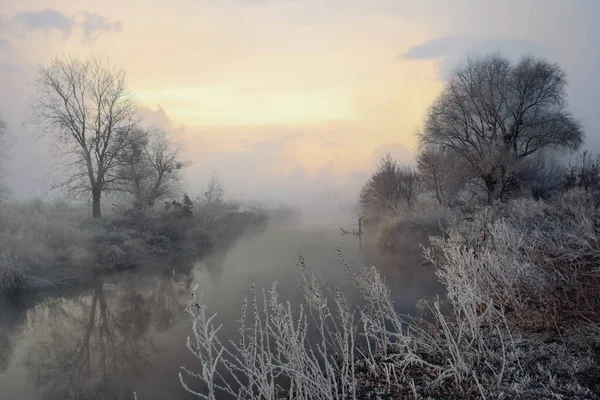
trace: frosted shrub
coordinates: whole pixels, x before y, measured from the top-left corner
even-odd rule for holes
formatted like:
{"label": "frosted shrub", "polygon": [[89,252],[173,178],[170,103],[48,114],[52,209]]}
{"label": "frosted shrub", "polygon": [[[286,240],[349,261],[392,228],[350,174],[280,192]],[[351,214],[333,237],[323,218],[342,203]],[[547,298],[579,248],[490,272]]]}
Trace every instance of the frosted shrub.
{"label": "frosted shrub", "polygon": [[5,252],[1,252],[0,255],[0,288],[3,288],[3,292],[12,293],[22,291],[28,287],[28,284],[24,275],[22,267],[16,259]]}
{"label": "frosted shrub", "polygon": [[426,257],[436,265],[438,275],[447,288],[449,296],[453,303],[482,302],[491,299],[522,321],[553,325],[558,322],[577,322],[581,316],[587,319],[597,320],[600,303],[600,215],[596,209],[590,195],[582,191],[566,192],[560,203],[550,203],[526,199],[516,200],[505,205],[491,206],[475,214],[471,220],[450,226],[445,237],[431,238],[431,247],[425,251]]}
{"label": "frosted shrub", "polygon": [[[199,294],[195,293],[187,308],[193,319],[193,337],[188,339],[187,347],[199,360],[199,371],[183,367],[179,378],[186,389],[200,398],[210,399],[225,398],[267,399],[288,398],[313,399],[386,398],[484,398],[537,392],[534,380],[524,372],[520,364],[521,345],[524,341],[512,335],[502,312],[492,301],[456,303],[449,313],[443,313],[439,301],[435,301],[428,307],[432,317],[427,321],[401,316],[394,309],[389,290],[376,268],[352,269],[344,262],[345,269],[363,297],[364,305],[358,308],[349,305],[340,291],[325,284],[299,257],[305,301],[296,308],[280,299],[276,284],[259,295],[252,286],[250,300],[244,302],[239,323],[239,340],[223,343],[219,337],[221,325],[215,325],[216,315],[210,315]],[[202,390],[190,384],[195,379],[200,381]]]}
{"label": "frosted shrub", "polygon": [[[600,354],[589,342],[590,328],[596,331],[600,304],[598,214],[587,192],[566,193],[559,203],[525,200],[485,207],[466,220],[449,219],[445,236],[433,237],[424,254],[434,265],[448,292],[447,308],[440,300],[423,303],[425,312],[421,319],[402,316],[395,311],[388,287],[376,267],[354,270],[342,260],[344,269],[363,298],[360,307],[350,306],[338,289],[330,287],[299,258],[304,303],[294,306],[280,299],[276,284],[259,295],[252,286],[252,298],[243,304],[238,341],[222,342],[219,338],[220,327],[196,293],[187,308],[193,319],[193,338],[188,339],[187,347],[199,360],[199,372],[184,368],[179,378],[186,389],[200,398],[211,399],[223,398],[270,399],[285,398],[312,399],[401,398],[415,399],[434,398],[454,399],[509,398],[535,399],[544,398],[597,398],[600,388],[595,377],[600,376],[597,360]],[[560,341],[548,340],[560,324],[561,328]],[[533,332],[532,328],[552,328],[542,334]],[[190,386],[194,378],[200,380],[201,388]]]}

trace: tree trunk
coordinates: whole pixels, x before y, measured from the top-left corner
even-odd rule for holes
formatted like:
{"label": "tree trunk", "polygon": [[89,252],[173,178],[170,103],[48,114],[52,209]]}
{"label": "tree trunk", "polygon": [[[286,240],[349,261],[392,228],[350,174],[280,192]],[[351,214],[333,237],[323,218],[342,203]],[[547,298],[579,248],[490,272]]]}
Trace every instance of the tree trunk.
{"label": "tree trunk", "polygon": [[95,186],[92,190],[93,213],[93,218],[100,218],[101,216],[100,197],[101,199],[101,189]]}
{"label": "tree trunk", "polygon": [[499,198],[503,191],[503,187],[502,180],[497,179],[493,177],[485,177],[484,180],[486,186],[487,196],[487,200],[488,204],[492,203]]}

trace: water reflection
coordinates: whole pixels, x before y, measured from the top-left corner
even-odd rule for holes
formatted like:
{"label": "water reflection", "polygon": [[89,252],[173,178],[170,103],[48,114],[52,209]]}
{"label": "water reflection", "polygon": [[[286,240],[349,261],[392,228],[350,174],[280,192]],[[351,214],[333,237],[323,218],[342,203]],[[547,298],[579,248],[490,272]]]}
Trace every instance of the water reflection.
{"label": "water reflection", "polygon": [[133,391],[130,382],[151,364],[151,358],[161,350],[155,341],[153,333],[166,331],[170,329],[185,303],[193,281],[192,261],[161,274],[138,276],[130,275],[113,277],[110,281],[100,282],[81,294],[70,298],[50,298],[38,304],[26,314],[28,326],[43,327],[41,338],[28,347],[25,363],[29,371],[31,384],[42,393],[42,399],[131,399]]}
{"label": "water reflection", "polygon": [[17,298],[9,296],[0,297],[0,373],[3,373],[7,371],[10,365],[14,352],[14,342],[17,335],[19,326],[25,321],[25,315],[24,308],[21,301]]}
{"label": "water reflection", "polygon": [[276,280],[282,297],[297,305],[303,297],[298,286],[298,274],[294,265],[298,251],[302,252],[309,264],[330,283],[344,290],[350,303],[359,301],[358,292],[352,288],[343,271],[336,248],[340,248],[348,262],[353,266],[376,265],[387,278],[399,312],[411,312],[419,298],[441,292],[434,275],[420,266],[420,249],[400,255],[383,254],[365,237],[360,243],[356,237],[339,237],[338,227],[298,226],[280,225],[274,226],[259,234],[245,237],[231,248],[217,251],[198,261],[186,259],[169,261],[167,265],[152,266],[106,277],[91,286],[74,288],[20,299],[0,297],[0,397],[10,399],[131,399],[135,390],[143,400],[191,398],[180,386],[177,374],[181,365],[197,370],[197,360],[185,349],[185,337],[190,334],[189,318],[184,310],[194,286],[198,284],[211,311],[218,313],[218,324],[223,323],[223,341],[237,337],[237,321],[241,304],[252,282],[260,289],[269,287]]}

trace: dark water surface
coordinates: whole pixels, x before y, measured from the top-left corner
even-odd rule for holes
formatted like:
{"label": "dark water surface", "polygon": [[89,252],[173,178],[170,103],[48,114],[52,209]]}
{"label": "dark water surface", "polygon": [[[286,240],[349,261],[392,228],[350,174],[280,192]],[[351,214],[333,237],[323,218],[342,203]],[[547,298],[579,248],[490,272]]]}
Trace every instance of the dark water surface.
{"label": "dark water surface", "polygon": [[301,252],[309,266],[319,272],[329,284],[344,288],[348,301],[359,301],[358,293],[349,286],[336,250],[337,245],[351,266],[376,265],[386,277],[399,312],[414,313],[416,300],[443,292],[430,267],[422,267],[418,247],[413,243],[409,252],[393,255],[380,252],[371,241],[364,240],[360,245],[356,236],[339,236],[339,225],[285,223],[269,224],[263,232],[243,237],[226,251],[218,251],[200,260],[175,260],[166,265],[142,268],[105,277],[93,284],[19,298],[0,296],[0,399],[38,400],[43,399],[131,399],[135,390],[139,400],[193,399],[180,385],[178,374],[181,365],[197,371],[198,362],[185,347],[186,337],[191,334],[190,320],[184,309],[196,284],[211,312],[218,312],[216,322],[224,324],[225,335],[235,335],[242,302],[253,282],[260,289],[268,289],[273,281],[278,281],[278,290],[283,300],[297,304],[303,299],[298,284],[299,275],[296,265],[297,252]]}

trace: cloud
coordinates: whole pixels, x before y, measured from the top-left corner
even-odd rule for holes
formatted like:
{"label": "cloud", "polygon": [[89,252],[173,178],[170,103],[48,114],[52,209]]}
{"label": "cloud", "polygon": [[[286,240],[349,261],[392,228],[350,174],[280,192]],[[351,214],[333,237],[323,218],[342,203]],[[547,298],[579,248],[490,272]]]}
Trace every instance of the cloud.
{"label": "cloud", "polygon": [[440,38],[434,39],[412,47],[400,56],[403,58],[408,60],[415,59],[420,60],[437,58],[449,55],[457,52],[463,50],[470,44],[472,44],[472,40],[465,38],[448,37],[450,38]]}
{"label": "cloud", "polygon": [[83,20],[81,24],[84,34],[84,40],[89,41],[93,41],[98,38],[101,34],[109,32],[118,32],[122,30],[122,25],[120,21],[112,21],[98,14],[92,13],[83,13]]}
{"label": "cloud", "polygon": [[48,9],[40,11],[23,11],[18,13],[13,17],[14,21],[28,30],[40,30],[47,31],[56,29],[62,32],[66,35],[70,35],[75,24],[75,20],[61,12],[53,9]]}
{"label": "cloud", "polygon": [[[76,15],[68,15],[60,11],[53,9],[46,9],[39,11],[21,11],[10,17],[0,15],[0,31],[9,36],[12,35],[22,36],[27,33],[37,31],[49,32],[52,31],[59,31],[66,37],[70,36],[76,32],[81,33],[85,42],[92,42],[104,33],[113,32],[118,32],[122,30],[122,25],[120,21],[116,20],[111,20],[99,14],[86,12]],[[0,38],[0,48],[10,44],[9,38]]]}
{"label": "cloud", "polygon": [[512,59],[517,59],[526,54],[531,54],[539,56],[549,56],[553,54],[553,49],[527,40],[505,39],[479,39],[464,37],[448,37],[446,38],[437,38],[411,47],[399,57],[405,60],[437,60],[441,78],[447,77],[462,60],[467,56],[472,56],[496,52],[501,53]]}

